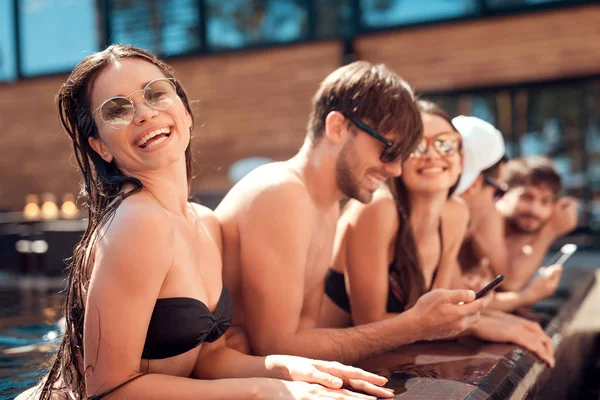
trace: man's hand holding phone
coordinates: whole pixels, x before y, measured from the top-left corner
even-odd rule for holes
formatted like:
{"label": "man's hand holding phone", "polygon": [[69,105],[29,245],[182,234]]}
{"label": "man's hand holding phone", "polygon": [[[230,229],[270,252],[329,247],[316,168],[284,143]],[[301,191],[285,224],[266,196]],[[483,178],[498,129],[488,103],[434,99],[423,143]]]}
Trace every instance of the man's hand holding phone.
{"label": "man's hand holding phone", "polygon": [[529,285],[522,290],[522,294],[527,298],[527,303],[533,303],[553,295],[558,287],[563,270],[563,266],[559,264],[555,264],[546,267],[542,267],[538,270],[539,274]]}
{"label": "man's hand holding phone", "polygon": [[558,200],[555,205],[553,213],[547,225],[556,239],[563,236],[574,230],[577,226],[578,220],[578,211],[579,203],[577,199],[573,197],[565,197]]}

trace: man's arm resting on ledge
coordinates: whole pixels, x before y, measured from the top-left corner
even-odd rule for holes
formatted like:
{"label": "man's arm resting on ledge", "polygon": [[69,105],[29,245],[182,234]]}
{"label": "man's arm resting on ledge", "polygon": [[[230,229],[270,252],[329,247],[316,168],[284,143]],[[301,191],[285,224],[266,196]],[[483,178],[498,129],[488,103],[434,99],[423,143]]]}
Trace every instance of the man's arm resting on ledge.
{"label": "man's arm resting on ledge", "polygon": [[[303,314],[306,300],[305,285],[307,271],[319,270],[318,266],[309,265],[308,255],[315,224],[314,206],[306,191],[294,185],[264,192],[253,200],[252,205],[238,222],[240,238],[240,277],[244,325],[252,350],[257,354],[290,354],[351,363],[363,358],[421,339],[446,337],[463,330],[478,318],[478,313],[487,302],[474,300],[473,291],[450,291],[441,289],[424,295],[412,309],[396,317],[365,326],[341,330],[325,329],[302,329],[307,326],[314,326],[314,321],[302,321],[310,316]],[[458,305],[459,301],[467,304]]]}

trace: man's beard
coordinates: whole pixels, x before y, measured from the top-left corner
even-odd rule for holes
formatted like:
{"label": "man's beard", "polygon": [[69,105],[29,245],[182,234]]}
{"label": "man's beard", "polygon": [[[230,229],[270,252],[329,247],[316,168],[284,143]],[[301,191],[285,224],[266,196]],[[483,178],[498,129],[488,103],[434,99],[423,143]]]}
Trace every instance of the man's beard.
{"label": "man's beard", "polygon": [[[510,217],[506,218],[508,225],[515,231],[519,233],[530,234],[534,234],[538,233],[543,225],[539,218],[526,214],[524,215],[519,215],[515,217]],[[533,229],[529,229],[523,228],[519,222],[519,218],[527,217],[534,218],[538,221],[538,225]]]}
{"label": "man's beard", "polygon": [[351,147],[351,141],[348,141],[341,150],[336,163],[336,183],[339,189],[349,198],[357,200],[364,203],[369,202],[371,198],[365,198],[365,196],[361,194],[360,184],[356,178],[352,173],[352,170],[349,164],[348,157]]}

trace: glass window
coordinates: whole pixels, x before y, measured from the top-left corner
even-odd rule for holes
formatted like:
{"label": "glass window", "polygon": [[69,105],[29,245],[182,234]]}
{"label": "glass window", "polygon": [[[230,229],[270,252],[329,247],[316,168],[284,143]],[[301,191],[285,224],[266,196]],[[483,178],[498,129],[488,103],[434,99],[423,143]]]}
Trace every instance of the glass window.
{"label": "glass window", "polygon": [[316,38],[349,37],[354,33],[352,23],[354,10],[350,0],[321,0],[313,2],[316,9]]}
{"label": "glass window", "polygon": [[520,8],[528,6],[532,6],[541,4],[552,3],[557,3],[566,2],[570,0],[486,0],[486,4],[488,8],[495,9]]}
{"label": "glass window", "polygon": [[206,0],[207,20],[207,38],[208,46],[213,49],[223,49],[238,48],[248,45],[263,43],[273,43],[293,41],[306,38],[308,33],[308,13],[305,0],[265,0],[260,2],[248,0]]}
{"label": "glass window", "polygon": [[175,2],[167,0],[110,0],[109,5],[111,42],[131,44],[161,55],[175,55],[180,54],[198,49],[200,45],[200,19],[199,2],[195,0],[179,0]]}
{"label": "glass window", "polygon": [[458,111],[459,95],[429,95],[422,98],[424,99],[433,102],[440,107],[452,118],[460,113]]}
{"label": "glass window", "polygon": [[589,116],[587,128],[585,132],[585,146],[587,153],[588,163],[587,176],[588,186],[591,192],[589,197],[590,201],[586,208],[590,215],[591,225],[595,230],[600,231],[600,81],[596,81],[588,86],[588,94],[586,98],[586,110]]}
{"label": "glass window", "polygon": [[476,95],[471,97],[471,115],[477,117],[486,121],[495,126],[496,126],[497,122],[496,99],[493,93],[488,95]]}
{"label": "glass window", "polygon": [[14,28],[14,16],[13,1],[1,1],[0,4],[0,81],[16,80],[16,54]]}
{"label": "glass window", "polygon": [[564,192],[578,198],[582,205],[580,220],[581,226],[590,228],[596,232],[600,232],[600,79],[559,84],[545,84],[530,88],[524,87],[511,90],[505,89],[474,93],[460,93],[426,96],[426,98],[435,102],[451,115],[462,114],[474,115],[490,122],[503,133],[509,157],[516,157],[542,154],[551,158],[562,177]]}
{"label": "glass window", "polygon": [[430,0],[426,1],[420,0],[360,0],[361,18],[362,25],[371,28],[388,27],[405,24],[429,21],[434,21],[471,15],[478,11],[477,5],[478,1],[474,0]]}
{"label": "glass window", "polygon": [[571,84],[529,90],[527,105],[527,127],[525,132],[518,132],[521,155],[543,154],[552,158],[564,181],[564,190],[578,197],[582,197],[586,182],[582,154],[584,150],[583,145],[584,116],[582,107],[583,86]]}
{"label": "glass window", "polygon": [[61,71],[69,70],[87,55],[98,50],[95,0],[47,0],[43,1],[35,0],[20,0],[20,23],[21,67],[24,75],[36,75]]}

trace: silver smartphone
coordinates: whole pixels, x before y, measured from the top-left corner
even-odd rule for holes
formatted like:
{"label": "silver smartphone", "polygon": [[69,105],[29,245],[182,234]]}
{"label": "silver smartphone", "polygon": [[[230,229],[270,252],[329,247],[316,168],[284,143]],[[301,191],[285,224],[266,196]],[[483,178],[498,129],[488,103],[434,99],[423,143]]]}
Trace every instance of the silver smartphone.
{"label": "silver smartphone", "polygon": [[553,257],[551,259],[548,265],[559,264],[564,265],[567,260],[575,253],[577,249],[577,245],[570,243],[571,244],[566,244],[562,246],[558,253]]}

